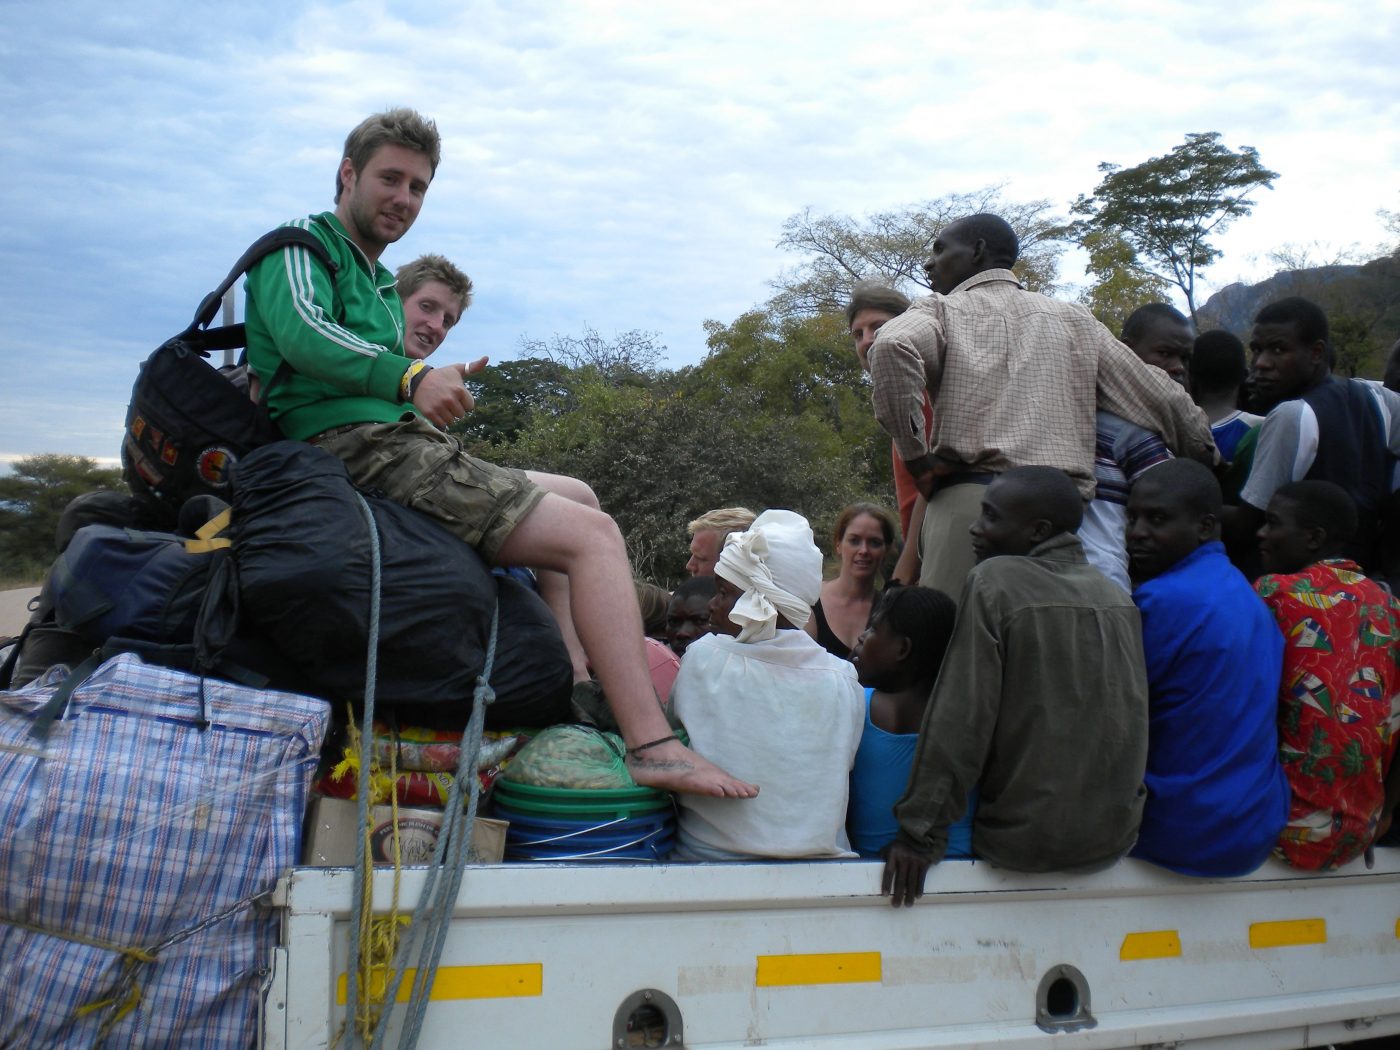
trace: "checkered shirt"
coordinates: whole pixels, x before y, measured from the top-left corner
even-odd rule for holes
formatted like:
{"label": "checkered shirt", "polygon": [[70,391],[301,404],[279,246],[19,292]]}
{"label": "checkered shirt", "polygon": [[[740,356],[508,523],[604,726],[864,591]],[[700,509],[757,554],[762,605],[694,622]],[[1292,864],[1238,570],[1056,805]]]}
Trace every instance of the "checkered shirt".
{"label": "checkered shirt", "polygon": [[[1142,362],[1083,308],[1022,289],[1011,270],[991,269],[968,279],[947,295],[929,295],[882,327],[869,353],[875,413],[903,460],[916,460],[929,452],[955,469],[1000,472],[1015,466],[1046,465],[1061,468],[1075,480],[1086,499],[1093,497],[1096,406],[1158,434],[1176,454],[1214,462],[1214,448],[1206,416],[1165,372]],[[926,389],[933,402],[932,430],[925,431],[922,401]]]}

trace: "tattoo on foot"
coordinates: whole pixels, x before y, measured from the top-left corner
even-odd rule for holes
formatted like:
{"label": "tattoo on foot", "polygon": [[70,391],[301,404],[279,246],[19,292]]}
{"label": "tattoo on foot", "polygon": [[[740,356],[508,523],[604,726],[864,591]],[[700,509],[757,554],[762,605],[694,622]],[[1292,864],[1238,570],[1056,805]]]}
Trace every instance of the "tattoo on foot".
{"label": "tattoo on foot", "polygon": [[646,771],[666,771],[677,770],[692,771],[696,768],[692,762],[682,759],[667,760],[663,759],[633,757],[629,759],[629,763],[634,769]]}

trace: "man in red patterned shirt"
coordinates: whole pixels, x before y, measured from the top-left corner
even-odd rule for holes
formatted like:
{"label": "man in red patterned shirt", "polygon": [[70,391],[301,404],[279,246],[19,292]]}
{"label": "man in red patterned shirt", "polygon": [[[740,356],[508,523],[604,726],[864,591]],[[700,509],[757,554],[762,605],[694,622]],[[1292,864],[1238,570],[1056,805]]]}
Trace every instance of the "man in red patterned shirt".
{"label": "man in red patterned shirt", "polygon": [[1339,554],[1357,529],[1357,510],[1345,490],[1327,481],[1300,481],[1280,486],[1271,499],[1257,535],[1264,574],[1254,586],[1273,613],[1286,639],[1279,720],[1281,758],[1293,793],[1289,819],[1280,838],[1278,853],[1295,867],[1313,870],[1335,869],[1363,854],[1386,827],[1400,795],[1400,763],[1393,762],[1400,719],[1400,602]]}

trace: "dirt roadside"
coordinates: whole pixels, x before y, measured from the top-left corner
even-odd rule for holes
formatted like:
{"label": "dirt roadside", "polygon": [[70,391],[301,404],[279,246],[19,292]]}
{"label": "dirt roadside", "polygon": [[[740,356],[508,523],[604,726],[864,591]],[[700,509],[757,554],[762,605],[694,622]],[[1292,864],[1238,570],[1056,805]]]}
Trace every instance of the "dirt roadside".
{"label": "dirt roadside", "polygon": [[38,594],[39,587],[27,587],[0,591],[0,637],[17,636],[29,620],[30,614],[28,607],[29,600]]}

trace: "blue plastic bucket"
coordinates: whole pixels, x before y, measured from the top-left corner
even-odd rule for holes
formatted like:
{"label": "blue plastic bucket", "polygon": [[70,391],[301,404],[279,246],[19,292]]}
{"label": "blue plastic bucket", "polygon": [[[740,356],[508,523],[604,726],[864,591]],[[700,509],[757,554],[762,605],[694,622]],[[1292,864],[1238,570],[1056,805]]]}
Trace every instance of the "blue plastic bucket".
{"label": "blue plastic bucket", "polygon": [[516,811],[498,802],[495,808],[497,815],[510,822],[506,844],[507,859],[551,861],[632,861],[655,862],[663,859],[674,848],[675,818],[671,811],[648,814],[638,817],[616,817],[609,819],[574,820],[543,818]]}

